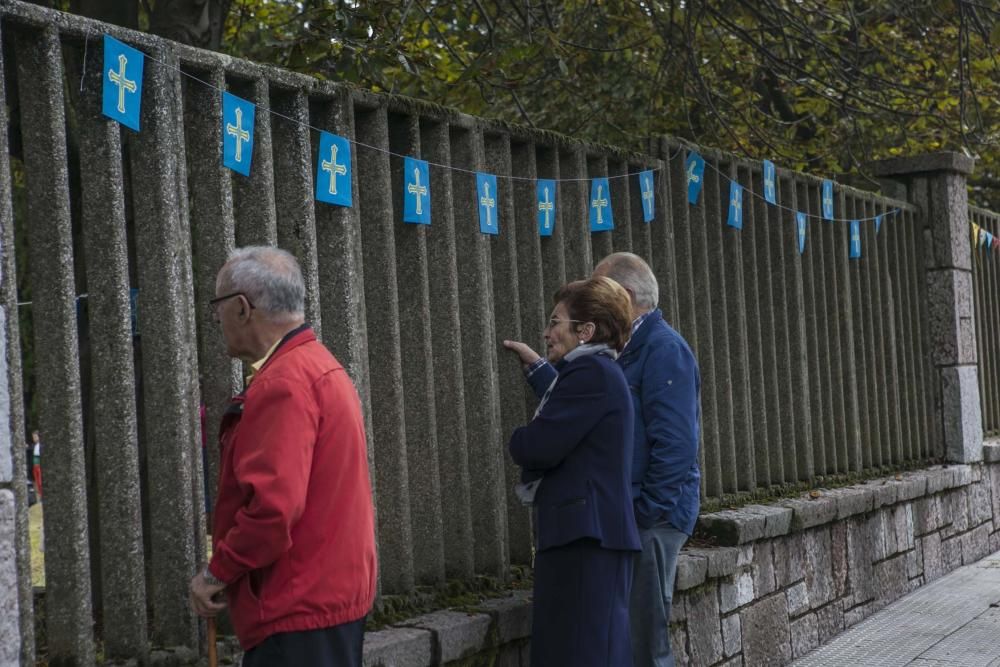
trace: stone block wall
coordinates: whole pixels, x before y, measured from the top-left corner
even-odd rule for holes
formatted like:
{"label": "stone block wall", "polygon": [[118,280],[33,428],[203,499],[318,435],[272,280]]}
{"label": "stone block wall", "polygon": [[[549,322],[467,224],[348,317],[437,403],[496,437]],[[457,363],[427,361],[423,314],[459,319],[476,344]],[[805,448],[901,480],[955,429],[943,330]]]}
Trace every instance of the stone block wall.
{"label": "stone block wall", "polygon": [[1000,442],[985,445],[985,463],[937,467],[805,497],[703,515],[698,527],[721,543],[719,547],[683,550],[679,563],[671,629],[678,665],[784,665],[802,656],[911,591],[963,565],[1000,550]]}

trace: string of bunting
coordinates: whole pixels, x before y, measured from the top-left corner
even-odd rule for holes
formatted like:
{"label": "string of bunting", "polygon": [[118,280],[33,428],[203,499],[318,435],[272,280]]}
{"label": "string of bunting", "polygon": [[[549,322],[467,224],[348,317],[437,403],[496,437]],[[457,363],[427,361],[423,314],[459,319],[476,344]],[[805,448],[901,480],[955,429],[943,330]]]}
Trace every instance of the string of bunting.
{"label": "string of bunting", "polygon": [[[510,175],[498,175],[430,162],[339,136],[260,106],[263,111],[319,132],[315,199],[334,206],[352,207],[352,145],[389,154],[404,159],[403,222],[430,225],[432,216],[429,170],[431,166],[475,175],[480,233],[499,235],[497,178],[535,182],[538,234],[543,237],[552,235],[557,212],[557,183],[590,181],[589,225],[591,233],[614,230],[614,221],[609,180],[638,176],[644,223],[651,223],[655,217],[656,198],[654,184],[659,167],[619,175],[593,178],[535,179]],[[109,36],[104,34],[102,109],[104,115],[135,131],[140,132],[140,112],[144,61],[147,57],[221,93],[222,109],[223,165],[238,174],[249,177],[253,153],[255,116],[258,106],[178,68],[162,62]],[[849,222],[850,258],[861,258],[861,222],[874,221],[877,236],[884,217],[898,213],[898,208],[870,218],[840,219],[834,217],[833,180],[824,180],[822,186],[822,214],[818,217],[795,209],[797,249],[801,255],[805,252],[808,219],[813,216],[829,222]],[[688,151],[685,163],[688,203],[697,206],[707,163],[729,185],[727,225],[742,230],[744,186],[729,177],[694,151]],[[770,160],[763,160],[764,191],[763,198],[769,205],[788,211],[794,211],[778,203],[776,196],[776,167]],[[749,190],[751,196],[761,198],[759,194]]]}
{"label": "string of bunting", "polygon": [[982,249],[986,250],[986,255],[988,259],[991,253],[1000,252],[1000,238],[973,222],[971,223],[972,235],[972,247],[976,249]]}

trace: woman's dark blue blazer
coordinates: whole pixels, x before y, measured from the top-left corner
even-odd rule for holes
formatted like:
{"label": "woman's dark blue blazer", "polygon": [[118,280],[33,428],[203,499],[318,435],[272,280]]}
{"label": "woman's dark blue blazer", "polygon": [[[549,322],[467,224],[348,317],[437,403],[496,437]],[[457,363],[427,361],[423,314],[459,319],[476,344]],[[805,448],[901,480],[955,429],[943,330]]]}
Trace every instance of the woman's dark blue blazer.
{"label": "woman's dark blue blazer", "polygon": [[[515,430],[508,445],[512,459],[526,470],[543,473],[544,477],[535,497],[537,513],[537,547],[539,551],[568,544],[582,538],[593,538],[605,549],[636,551],[641,550],[633,509],[631,488],[634,418],[630,391],[620,366],[605,354],[591,354],[557,366],[559,380],[539,414],[528,424]],[[544,393],[545,388],[533,385],[537,393]]]}

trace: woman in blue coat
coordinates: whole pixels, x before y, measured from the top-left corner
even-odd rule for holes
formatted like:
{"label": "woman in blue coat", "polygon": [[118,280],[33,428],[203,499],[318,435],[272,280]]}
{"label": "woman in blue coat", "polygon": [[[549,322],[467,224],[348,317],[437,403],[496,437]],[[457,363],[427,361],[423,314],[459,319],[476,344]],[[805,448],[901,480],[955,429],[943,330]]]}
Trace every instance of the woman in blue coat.
{"label": "woman in blue coat", "polygon": [[632,665],[628,614],[633,555],[640,547],[631,498],[631,467],[633,443],[633,412],[629,388],[615,358],[628,340],[631,325],[628,293],[613,280],[602,277],[568,284],[555,294],[555,307],[545,331],[547,357],[560,373],[548,387],[532,386],[543,399],[532,421],[514,431],[509,443],[510,455],[524,470],[517,494],[536,508],[537,551],[535,559],[531,663],[533,667],[555,667],[563,665],[615,667]]}

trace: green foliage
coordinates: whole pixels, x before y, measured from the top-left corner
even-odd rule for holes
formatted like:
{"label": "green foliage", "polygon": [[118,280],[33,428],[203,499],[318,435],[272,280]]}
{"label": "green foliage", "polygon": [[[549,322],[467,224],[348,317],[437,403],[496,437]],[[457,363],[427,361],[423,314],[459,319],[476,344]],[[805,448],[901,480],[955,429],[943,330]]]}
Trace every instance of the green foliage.
{"label": "green foliage", "polygon": [[[938,150],[962,150],[978,157],[977,178],[985,188],[997,188],[1000,84],[996,46],[1000,32],[996,3],[926,0],[877,0],[833,5],[822,0],[759,2],[755,0],[698,0],[686,3],[651,0],[540,0],[530,3],[372,0],[365,2],[293,2],[274,0],[237,0],[232,4],[223,44],[230,53],[377,90],[413,96],[474,114],[552,129],[587,140],[641,148],[651,136],[670,134],[758,158],[771,157],[783,166],[823,173],[855,173],[855,184],[864,185],[863,166],[876,158]],[[976,203],[1000,209],[1000,201],[974,188]]]}

